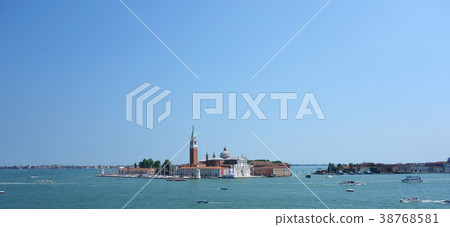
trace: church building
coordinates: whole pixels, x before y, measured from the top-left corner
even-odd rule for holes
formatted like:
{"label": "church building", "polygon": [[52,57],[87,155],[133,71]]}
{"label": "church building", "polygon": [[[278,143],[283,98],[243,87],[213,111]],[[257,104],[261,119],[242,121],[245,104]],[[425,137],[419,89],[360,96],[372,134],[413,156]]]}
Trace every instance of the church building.
{"label": "church building", "polygon": [[189,165],[171,165],[169,168],[169,175],[190,178],[235,178],[250,177],[250,166],[248,162],[247,158],[242,155],[239,157],[231,157],[225,146],[218,159],[213,152],[213,157],[209,159],[209,155],[210,154],[206,153],[205,160],[198,161],[198,147],[197,140],[195,135],[194,126],[193,126],[191,135],[189,153],[190,161]]}

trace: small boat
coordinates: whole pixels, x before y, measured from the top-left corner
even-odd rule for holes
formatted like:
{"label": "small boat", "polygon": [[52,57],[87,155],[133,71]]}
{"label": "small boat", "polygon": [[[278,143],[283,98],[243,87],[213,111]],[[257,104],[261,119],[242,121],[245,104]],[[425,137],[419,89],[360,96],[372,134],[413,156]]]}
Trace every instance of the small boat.
{"label": "small boat", "polygon": [[311,178],[311,175],[310,174],[306,174],[305,177],[307,178]]}
{"label": "small boat", "polygon": [[0,194],[5,194],[5,191],[0,191]]}
{"label": "small boat", "polygon": [[423,180],[418,176],[408,176],[404,179],[402,179],[402,182],[405,183],[423,183]]}
{"label": "small boat", "polygon": [[225,187],[223,187],[219,189],[223,190],[227,190],[229,189]]}
{"label": "small boat", "polygon": [[186,179],[185,178],[181,178],[177,177],[175,178],[168,179],[165,181],[186,181]]}
{"label": "small boat", "polygon": [[339,184],[341,185],[366,185],[366,183],[362,181],[344,181]]}
{"label": "small boat", "polygon": [[446,200],[441,203],[445,204],[450,204],[450,200]]}
{"label": "small boat", "polygon": [[205,200],[200,200],[198,201],[197,202],[197,203],[201,203],[205,204],[209,202]]}
{"label": "small boat", "polygon": [[327,175],[326,178],[329,179],[334,177],[331,175]]}
{"label": "small boat", "polygon": [[346,189],[347,192],[354,192],[354,189]]}
{"label": "small boat", "polygon": [[419,199],[414,197],[412,198],[404,198],[399,200],[399,202],[406,203],[419,203],[422,201]]}

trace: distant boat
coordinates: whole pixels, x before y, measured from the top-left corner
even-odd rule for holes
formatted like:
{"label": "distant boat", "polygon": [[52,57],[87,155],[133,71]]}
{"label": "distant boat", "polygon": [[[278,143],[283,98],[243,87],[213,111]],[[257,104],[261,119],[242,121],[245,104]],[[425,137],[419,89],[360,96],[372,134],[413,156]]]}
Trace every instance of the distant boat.
{"label": "distant boat", "polygon": [[223,190],[227,190],[229,189],[225,187],[223,187],[219,189]]}
{"label": "distant boat", "polygon": [[327,175],[326,178],[329,179],[334,177],[331,175]]}
{"label": "distant boat", "polygon": [[421,201],[420,199],[416,198],[402,198],[404,199],[400,199],[399,202],[408,203],[420,203]]}
{"label": "distant boat", "polygon": [[366,183],[362,181],[344,181],[339,184],[341,185],[366,185]]}
{"label": "distant boat", "polygon": [[197,202],[197,203],[201,203],[205,204],[209,202],[205,200],[200,200],[198,201]]}
{"label": "distant boat", "polygon": [[350,192],[354,192],[354,189],[348,189],[345,191]]}
{"label": "distant boat", "polygon": [[446,200],[441,203],[445,204],[450,204],[450,200]]}
{"label": "distant boat", "polygon": [[404,179],[402,179],[402,182],[407,183],[423,183],[423,180],[418,176],[408,176]]}
{"label": "distant boat", "polygon": [[310,174],[306,174],[305,177],[307,178],[311,178],[311,175]]}
{"label": "distant boat", "polygon": [[175,177],[175,178],[168,179],[165,181],[186,181],[186,179],[184,178]]}
{"label": "distant boat", "polygon": [[5,191],[0,191],[0,194],[5,194]]}

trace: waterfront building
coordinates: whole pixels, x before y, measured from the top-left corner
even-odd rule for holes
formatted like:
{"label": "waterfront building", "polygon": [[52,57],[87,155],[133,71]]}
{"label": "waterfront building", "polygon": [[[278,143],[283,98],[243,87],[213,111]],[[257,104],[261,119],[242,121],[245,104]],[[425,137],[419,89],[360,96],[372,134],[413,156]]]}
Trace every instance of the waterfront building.
{"label": "waterfront building", "polygon": [[443,171],[446,173],[450,173],[450,156],[447,161],[447,163],[444,163],[443,166]]}
{"label": "waterfront building", "polygon": [[273,170],[273,175],[275,176],[282,177],[287,176],[291,176],[292,174],[290,170],[291,169],[289,169],[284,166],[280,166],[278,167],[274,167]]}
{"label": "waterfront building", "polygon": [[277,176],[281,177],[286,176],[291,176],[292,174],[290,170],[289,171],[290,165],[291,164],[285,163],[274,163],[266,161],[252,161],[254,162],[250,162],[251,170],[251,175],[258,176]]}
{"label": "waterfront building", "polygon": [[118,172],[119,175],[150,175],[155,174],[156,170],[157,169],[151,168],[120,168]]}
{"label": "waterfront building", "polygon": [[429,169],[428,167],[423,165],[424,164],[414,164],[416,165],[412,165],[411,168],[411,172],[414,173],[428,173]]}
{"label": "waterfront building", "polygon": [[409,164],[397,164],[396,167],[396,172],[399,173],[410,173],[411,171],[411,165]]}

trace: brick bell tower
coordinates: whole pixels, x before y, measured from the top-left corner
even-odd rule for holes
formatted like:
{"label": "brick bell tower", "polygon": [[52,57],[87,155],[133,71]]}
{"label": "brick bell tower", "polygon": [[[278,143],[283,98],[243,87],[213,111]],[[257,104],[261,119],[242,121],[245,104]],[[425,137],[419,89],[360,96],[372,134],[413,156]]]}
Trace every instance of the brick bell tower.
{"label": "brick bell tower", "polygon": [[192,126],[192,131],[190,143],[190,164],[191,166],[195,166],[198,162],[198,150],[196,136],[195,138],[194,126]]}

